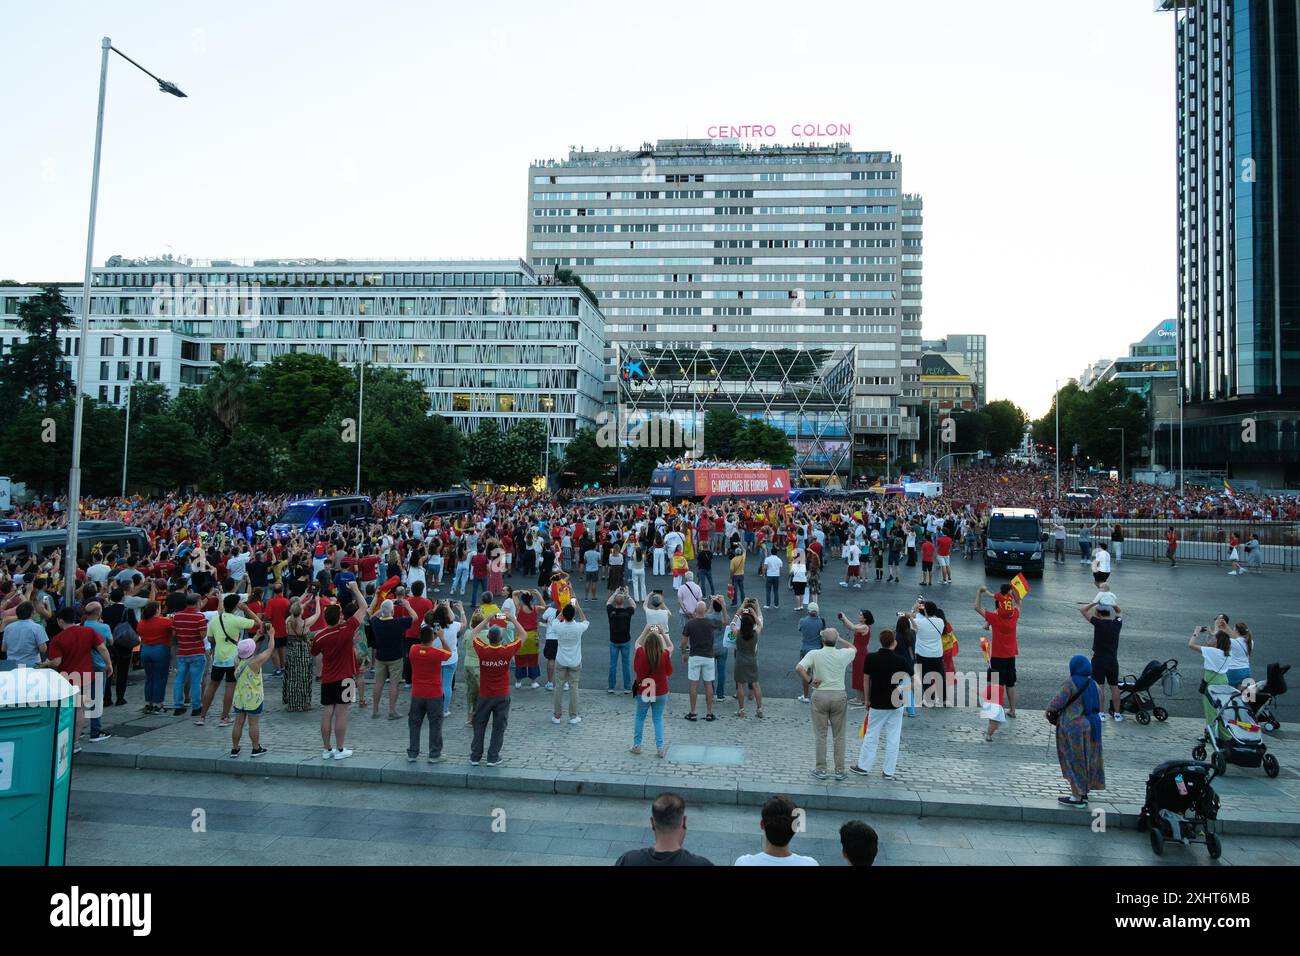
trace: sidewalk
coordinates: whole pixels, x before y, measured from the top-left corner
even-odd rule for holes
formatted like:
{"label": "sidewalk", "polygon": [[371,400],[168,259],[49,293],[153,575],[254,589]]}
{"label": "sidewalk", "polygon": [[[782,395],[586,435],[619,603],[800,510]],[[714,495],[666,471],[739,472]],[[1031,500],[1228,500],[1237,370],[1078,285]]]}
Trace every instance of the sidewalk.
{"label": "sidewalk", "polygon": [[[649,719],[641,756],[631,754],[632,698],[582,690],[580,725],[550,723],[550,693],[540,690],[515,690],[501,768],[470,767],[464,698],[459,692],[444,728],[444,763],[406,762],[407,720],[370,719],[369,710],[353,709],[346,740],[356,755],[344,761],[322,761],[318,709],[293,715],[280,710],[278,681],[268,680],[261,739],[271,753],[252,761],[246,733],[241,757],[229,759],[230,731],[218,726],[219,710],[200,728],[187,717],[144,717],[134,704],[104,711],[104,725],[114,736],[103,743],[86,745],[76,762],[91,765],[620,797],[651,798],[664,789],[675,789],[694,802],[758,806],[772,792],[785,792],[809,808],[990,820],[1090,824],[1098,807],[1106,811],[1106,827],[1133,827],[1150,770],[1164,760],[1189,757],[1203,724],[1191,718],[1171,718],[1165,723],[1105,722],[1103,742],[1107,789],[1092,795],[1089,813],[1060,806],[1055,798],[1067,793],[1056,758],[1053,730],[1039,711],[1024,710],[1000,728],[993,743],[983,742],[984,723],[974,709],[922,710],[916,719],[906,719],[896,779],[848,777],[844,782],[814,780],[810,706],[790,699],[765,700],[765,719],[736,718],[732,699],[716,705],[717,722],[697,721],[685,722],[686,694],[673,693],[665,716],[670,749],[666,759],[657,759]],[[1222,801],[1220,820],[1224,833],[1300,836],[1300,745],[1284,731],[1265,740],[1282,765],[1281,776],[1270,781],[1261,770],[1232,767],[1214,785]],[[846,763],[856,760],[863,708],[850,708]],[[399,697],[399,713],[406,714],[408,690]]]}

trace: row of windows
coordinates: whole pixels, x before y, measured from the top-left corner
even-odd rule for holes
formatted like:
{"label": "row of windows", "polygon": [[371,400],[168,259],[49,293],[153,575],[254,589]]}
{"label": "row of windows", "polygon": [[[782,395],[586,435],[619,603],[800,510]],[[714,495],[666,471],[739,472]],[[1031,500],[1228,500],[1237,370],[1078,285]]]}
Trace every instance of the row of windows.
{"label": "row of windows", "polygon": [[894,187],[850,187],[844,188],[810,189],[743,189],[721,190],[651,190],[594,192],[551,191],[531,193],[533,202],[608,200],[667,200],[721,198],[741,199],[747,198],[794,199],[869,197],[898,197],[899,191]]}
{"label": "row of windows", "polygon": [[[882,227],[873,223],[818,222],[751,222],[747,223],[668,223],[664,224],[640,223],[546,224],[534,224],[531,231],[535,234],[584,234],[694,232],[807,232],[855,230],[871,231]],[[882,215],[891,207],[876,207]],[[892,226],[883,226],[886,231],[891,230]]]}
{"label": "row of windows", "polygon": [[896,206],[864,205],[802,205],[780,206],[745,205],[709,207],[595,207],[533,208],[532,215],[536,218],[580,218],[613,217],[624,219],[647,217],[781,215],[864,215],[898,211]]}
{"label": "row of windows", "polygon": [[[796,290],[792,289],[766,290],[701,290],[697,289],[683,290],[639,290],[618,289],[602,291],[602,300],[634,299],[782,299],[794,300],[805,299],[854,298],[891,298],[893,293],[888,291],[872,292],[861,292],[857,290]],[[874,277],[861,280],[871,282],[891,282],[890,273],[865,273],[860,275]]]}
{"label": "row of windows", "polygon": [[709,182],[839,181],[866,180],[893,180],[897,178],[897,170],[885,170],[838,172],[809,172],[715,173],[671,174],[659,175],[647,172],[656,161],[648,158],[645,172],[632,175],[534,175],[533,183],[537,185],[589,185],[622,184],[639,182],[668,183]]}
{"label": "row of windows", "polygon": [[[115,377],[118,381],[127,381],[132,379],[132,363],[125,361],[113,363],[101,360],[99,379],[102,381],[111,380]],[[161,377],[161,362],[135,362],[134,380],[142,380],[159,381]],[[112,375],[114,363],[116,367],[116,375]]]}
{"label": "row of windows", "polygon": [[[762,282],[800,283],[805,282],[843,283],[893,281],[896,273],[835,272],[787,273],[704,273],[640,274],[595,273],[583,277],[585,282],[590,288],[606,284],[650,284],[664,282],[706,283],[737,282],[753,283]],[[858,264],[890,264],[897,261],[896,257],[882,256],[878,257],[858,257],[872,262]]]}
{"label": "row of windows", "polygon": [[[626,240],[536,241],[529,244],[532,249],[545,250],[559,250],[563,249],[612,251],[625,246],[629,249],[687,249],[732,248],[760,249],[769,248],[856,248],[876,246],[881,240],[835,239],[769,239],[765,240]],[[894,231],[894,224],[885,222],[869,223],[832,224],[836,226],[849,226],[855,231]]]}
{"label": "row of windows", "polygon": [[367,286],[489,287],[537,285],[531,278],[520,272],[363,272],[241,272],[221,273],[209,271],[193,272],[95,272],[92,285],[107,287],[132,287],[151,288],[156,285],[215,284],[257,284],[269,286],[322,285]]}

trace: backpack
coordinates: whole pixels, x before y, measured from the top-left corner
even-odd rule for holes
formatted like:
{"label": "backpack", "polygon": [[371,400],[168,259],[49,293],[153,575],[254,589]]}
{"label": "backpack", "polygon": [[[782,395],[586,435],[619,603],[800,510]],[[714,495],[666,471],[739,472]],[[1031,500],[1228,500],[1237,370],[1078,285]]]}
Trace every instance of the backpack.
{"label": "backpack", "polygon": [[129,652],[139,645],[141,641],[131,622],[125,618],[113,628],[111,633],[114,649],[123,652]]}

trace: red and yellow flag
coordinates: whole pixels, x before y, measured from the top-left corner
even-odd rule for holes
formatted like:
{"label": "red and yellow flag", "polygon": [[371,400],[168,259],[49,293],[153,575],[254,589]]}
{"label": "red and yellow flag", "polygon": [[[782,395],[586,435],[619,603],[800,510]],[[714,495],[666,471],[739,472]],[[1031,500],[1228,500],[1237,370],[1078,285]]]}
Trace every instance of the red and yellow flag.
{"label": "red and yellow flag", "polygon": [[1022,599],[1028,594],[1030,589],[1026,578],[1022,572],[1011,579],[1010,583],[1012,588],[1018,596]]}

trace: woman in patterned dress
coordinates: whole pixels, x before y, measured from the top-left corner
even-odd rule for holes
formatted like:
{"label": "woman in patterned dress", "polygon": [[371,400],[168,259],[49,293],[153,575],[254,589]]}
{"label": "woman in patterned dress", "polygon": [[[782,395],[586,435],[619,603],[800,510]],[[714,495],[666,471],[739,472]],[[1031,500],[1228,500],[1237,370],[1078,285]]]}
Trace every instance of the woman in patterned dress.
{"label": "woman in patterned dress", "polygon": [[282,699],[285,709],[291,712],[304,712],[312,708],[311,694],[313,682],[312,656],[310,650],[310,630],[321,615],[321,606],[319,600],[312,615],[304,618],[301,598],[294,598],[290,604],[286,623],[285,669],[282,685]]}
{"label": "woman in patterned dress", "polygon": [[1069,806],[1086,808],[1088,795],[1091,790],[1105,789],[1101,739],[1100,692],[1091,677],[1091,663],[1081,654],[1070,659],[1070,676],[1046,708],[1059,714],[1056,730],[1058,758],[1063,775],[1071,790],[1071,796],[1058,798],[1061,803]]}

